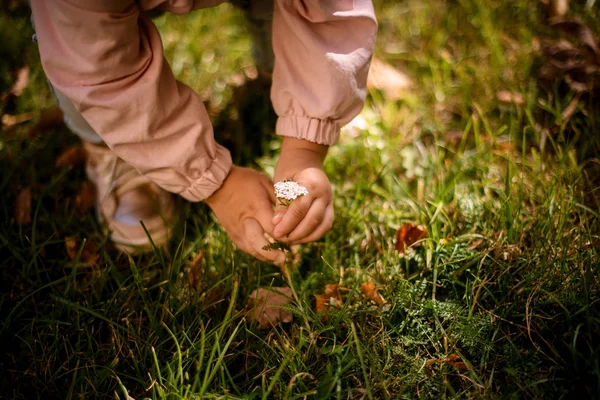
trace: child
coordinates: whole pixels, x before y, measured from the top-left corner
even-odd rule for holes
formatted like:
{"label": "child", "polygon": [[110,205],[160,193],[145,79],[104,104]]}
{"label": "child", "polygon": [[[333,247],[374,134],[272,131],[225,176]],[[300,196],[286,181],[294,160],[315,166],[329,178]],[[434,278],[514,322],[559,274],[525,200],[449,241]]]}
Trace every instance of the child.
{"label": "child", "polygon": [[322,167],[328,147],[336,143],[341,127],[359,113],[364,102],[368,69],[373,50],[377,27],[371,0],[299,0],[243,1],[249,15],[272,22],[272,47],[275,59],[272,75],[271,99],[278,117],[276,133],[284,137],[275,171],[275,182],[290,178],[308,189],[308,194],[293,201],[287,209],[274,205],[273,184],[265,175],[250,169],[233,166],[228,151],[214,141],[212,127],[202,101],[194,91],[175,79],[162,53],[162,44],[158,31],[144,11],[154,9],[180,14],[220,4],[222,0],[31,0],[34,24],[43,68],[52,86],[69,128],[81,136],[88,152],[87,173],[98,189],[98,216],[120,248],[130,252],[148,246],[149,241],[139,221],[143,221],[157,246],[167,241],[170,224],[177,218],[169,192],[178,194],[190,201],[204,201],[209,205],[234,243],[244,251],[262,260],[282,262],[285,256],[279,251],[264,251],[265,231],[277,240],[293,244],[315,241],[331,228],[333,220],[332,189]]}

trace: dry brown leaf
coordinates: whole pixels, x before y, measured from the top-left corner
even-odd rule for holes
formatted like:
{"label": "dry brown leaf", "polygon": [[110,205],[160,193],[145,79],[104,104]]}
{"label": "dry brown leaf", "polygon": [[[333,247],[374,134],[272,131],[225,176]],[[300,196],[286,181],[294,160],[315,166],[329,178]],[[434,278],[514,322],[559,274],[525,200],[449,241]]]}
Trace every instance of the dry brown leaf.
{"label": "dry brown leaf", "polygon": [[599,90],[597,75],[600,71],[600,45],[592,30],[585,25],[581,20],[573,18],[564,18],[558,17],[551,20],[551,25],[571,36],[572,42],[563,38],[555,40],[542,39],[538,41],[540,45],[541,54],[544,58],[544,63],[540,69],[539,74],[540,80],[545,81],[549,84],[554,84],[557,80],[564,79],[568,86],[575,92],[589,92],[593,94]]}
{"label": "dry brown leaf", "polygon": [[[327,284],[324,289],[324,293],[315,295],[315,311],[318,313],[329,310],[332,307],[338,308],[343,306],[343,300],[340,291],[340,286],[337,284]],[[323,315],[321,318],[322,321],[327,321],[328,317],[327,315]]]}
{"label": "dry brown leaf", "polygon": [[564,124],[568,122],[568,121],[573,115],[577,109],[581,97],[581,93],[578,93],[565,108],[562,112],[561,116],[562,122],[561,120],[562,124]]}
{"label": "dry brown leaf", "polygon": [[374,302],[378,305],[382,305],[386,302],[384,298],[380,295],[376,288],[374,283],[372,281],[368,281],[370,282],[362,283],[360,289],[361,291],[365,297]]}
{"label": "dry brown leaf", "polygon": [[11,94],[17,97],[21,96],[24,90],[27,86],[29,82],[29,66],[24,66],[17,71],[17,77],[10,91]]}
{"label": "dry brown leaf", "polygon": [[496,93],[496,97],[499,102],[509,104],[523,105],[525,102],[523,95],[519,93],[515,93],[505,90],[501,90]]}
{"label": "dry brown leaf", "polygon": [[204,255],[202,251],[199,251],[197,256],[191,261],[188,271],[188,276],[191,287],[195,288],[199,288],[201,284],[201,277],[203,273],[204,269]]}
{"label": "dry brown leaf", "polygon": [[476,249],[485,242],[483,239],[478,239],[473,242],[473,243],[469,245],[467,249],[470,251],[472,251]]}
{"label": "dry brown leaf", "polygon": [[395,247],[398,252],[403,255],[408,247],[418,247],[423,243],[419,241],[423,239],[428,236],[427,230],[423,227],[414,225],[409,223],[405,223],[397,230],[396,235],[396,242]]}
{"label": "dry brown leaf", "polygon": [[325,289],[322,294],[314,295],[317,299],[317,303],[315,307],[316,311],[319,312],[327,310],[331,307],[341,307],[343,303],[342,296],[340,292],[340,285],[333,283],[331,284],[325,285]]}
{"label": "dry brown leaf", "polygon": [[453,353],[447,356],[445,361],[450,365],[455,368],[458,369],[468,369],[468,366],[461,359],[458,355]]}
{"label": "dry brown leaf", "polygon": [[503,246],[495,247],[493,254],[495,258],[501,259],[505,261],[511,261],[517,259],[521,254],[521,249],[516,245],[507,245]]}
{"label": "dry brown leaf", "polygon": [[81,165],[85,162],[87,155],[85,150],[82,145],[78,144],[69,147],[62,152],[57,158],[55,164],[56,167],[71,167]]}
{"label": "dry brown leaf", "polygon": [[28,187],[21,190],[17,196],[15,202],[15,222],[19,224],[26,225],[31,223],[31,206],[32,200],[31,189]]}
{"label": "dry brown leaf", "polygon": [[249,297],[247,307],[248,312],[247,315],[250,319],[258,322],[261,328],[270,328],[281,322],[287,323],[292,321],[293,317],[292,313],[281,309],[280,306],[292,303],[292,292],[290,288],[282,287],[272,287],[269,289],[260,288],[253,291]]}
{"label": "dry brown leaf", "polygon": [[335,299],[329,302],[332,304],[336,306],[341,306],[343,302],[340,291],[340,287],[339,284],[326,284],[325,287],[324,291],[324,295],[330,299]]}
{"label": "dry brown leaf", "polygon": [[600,244],[600,239],[599,239],[587,244],[580,248],[569,251],[568,256],[571,256],[579,252],[587,250]]}
{"label": "dry brown leaf", "polygon": [[412,81],[406,74],[376,58],[373,58],[371,64],[368,76],[367,87],[371,90],[375,89],[383,91],[388,99],[393,100],[398,100],[402,98],[408,89],[410,89],[413,85]]}
{"label": "dry brown leaf", "polygon": [[[79,258],[79,262],[85,263],[91,265],[95,264],[99,258],[99,254],[96,246],[90,239],[85,239],[85,243],[82,245],[84,246],[81,252],[81,256]],[[72,261],[76,260],[80,250],[82,243],[77,240],[77,238],[71,236],[65,238],[65,245],[68,257]]]}
{"label": "dry brown leaf", "polygon": [[94,206],[95,202],[95,189],[93,185],[88,181],[84,181],[78,193],[75,198],[75,202],[78,209],[80,213],[84,214]]}
{"label": "dry brown leaf", "polygon": [[465,362],[463,362],[459,356],[455,353],[446,356],[445,360],[439,359],[431,359],[427,360],[425,366],[430,369],[434,364],[442,364],[444,361],[451,366],[457,369],[469,369]]}
{"label": "dry brown leaf", "polygon": [[585,92],[590,92],[594,89],[588,83],[580,82],[574,79],[572,75],[571,74],[567,74],[564,78],[566,83],[573,91],[578,93],[579,94]]}
{"label": "dry brown leaf", "polygon": [[60,126],[64,124],[64,116],[62,111],[59,107],[55,106],[42,111],[40,117],[36,123],[29,132],[29,136],[33,137],[49,129]]}
{"label": "dry brown leaf", "polygon": [[[318,294],[314,296],[316,300],[315,307],[315,311],[318,313],[325,311],[329,309],[329,297],[323,294]],[[324,316],[325,321],[327,316]]]}
{"label": "dry brown leaf", "polygon": [[579,18],[556,18],[552,20],[551,25],[577,38],[582,43],[589,47],[593,51],[596,56],[600,56],[600,47],[597,39],[591,29],[584,24]]}
{"label": "dry brown leaf", "polygon": [[2,115],[2,124],[5,128],[9,128],[13,126],[21,123],[26,122],[32,119],[34,115],[31,111],[27,113],[16,115],[12,115],[6,114]]}
{"label": "dry brown leaf", "polygon": [[507,140],[497,140],[495,143],[495,147],[505,153],[510,153],[514,151],[514,147],[513,143]]}
{"label": "dry brown leaf", "polygon": [[431,368],[432,365],[437,363],[438,364],[442,363],[443,361],[439,359],[431,359],[427,360],[425,365],[427,369],[428,368]]}

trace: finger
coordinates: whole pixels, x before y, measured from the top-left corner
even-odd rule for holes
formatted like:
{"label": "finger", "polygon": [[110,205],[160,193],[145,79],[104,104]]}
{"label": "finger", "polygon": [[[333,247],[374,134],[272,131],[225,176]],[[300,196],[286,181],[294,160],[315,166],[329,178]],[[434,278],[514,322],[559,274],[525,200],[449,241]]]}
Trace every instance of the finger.
{"label": "finger", "polygon": [[278,203],[273,186],[273,181],[265,175],[262,175],[259,183],[261,184],[265,193],[264,198],[261,198],[261,202],[255,208],[255,213],[254,218],[257,219],[264,231],[268,232],[273,237],[273,229],[275,224],[273,221],[274,217],[273,206]]}
{"label": "finger", "polygon": [[[295,239],[288,244],[293,245],[304,243],[307,243],[315,241],[319,239],[326,233],[330,230],[333,224],[334,218],[334,214],[333,205],[331,202],[326,208],[323,218],[320,224],[310,233],[306,236],[299,239]],[[295,230],[289,235],[295,234]]]}
{"label": "finger", "polygon": [[249,248],[249,253],[255,257],[264,261],[270,261],[277,264],[282,264],[285,260],[285,254],[279,250],[264,250],[263,247],[269,244],[264,235],[264,231],[258,221],[253,218],[248,218],[243,222],[246,239],[246,243]]}
{"label": "finger", "polygon": [[246,253],[247,254],[251,255],[258,259],[262,261],[269,261],[269,260],[259,254],[255,255],[251,245],[249,243],[245,236],[243,235],[240,237],[235,237],[230,235],[230,240],[235,244],[236,248]]}
{"label": "finger", "polygon": [[327,203],[322,199],[317,199],[312,202],[308,211],[304,217],[294,229],[286,236],[286,240],[291,242],[302,239],[312,234],[316,228],[320,226],[324,220],[327,207]]}
{"label": "finger", "polygon": [[305,216],[309,209],[314,199],[310,194],[309,194],[292,201],[290,205],[285,212],[279,223],[274,227],[274,235],[276,239],[281,239],[295,229]]}
{"label": "finger", "polygon": [[261,183],[265,189],[268,194],[269,192],[269,199],[272,205],[274,205],[278,203],[278,201],[275,194],[273,181],[268,177],[265,176],[266,179],[262,180],[261,179]]}
{"label": "finger", "polygon": [[278,204],[273,211],[274,216],[273,217],[271,222],[274,226],[278,224],[282,220],[284,215],[288,208],[280,204]]}
{"label": "finger", "polygon": [[273,215],[273,204],[266,198],[260,200],[260,201],[254,208],[254,213],[252,216],[252,218],[257,220],[262,228],[265,232],[269,233],[269,235],[274,236],[273,230],[274,232]]}

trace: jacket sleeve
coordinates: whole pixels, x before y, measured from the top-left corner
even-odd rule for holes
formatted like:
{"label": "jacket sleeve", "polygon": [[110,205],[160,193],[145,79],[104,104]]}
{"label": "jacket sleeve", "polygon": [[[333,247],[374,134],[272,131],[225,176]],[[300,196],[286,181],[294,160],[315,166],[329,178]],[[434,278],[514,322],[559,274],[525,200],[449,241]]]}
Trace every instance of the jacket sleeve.
{"label": "jacket sleeve", "polygon": [[277,134],[294,137],[326,145],[334,145],[338,139],[340,128],[361,111],[366,94],[366,82],[377,31],[377,24],[371,0],[338,0],[324,1],[302,0],[275,0],[273,26],[273,44],[275,59],[271,96],[278,119],[276,127]]}
{"label": "jacket sleeve", "polygon": [[118,156],[165,189],[192,201],[203,200],[220,187],[231,167],[230,153],[214,141],[212,126],[203,103],[193,90],[175,79],[164,56],[160,36],[152,22],[138,7],[134,0],[30,0],[43,68],[50,82],[73,102],[75,107],[94,130]]}

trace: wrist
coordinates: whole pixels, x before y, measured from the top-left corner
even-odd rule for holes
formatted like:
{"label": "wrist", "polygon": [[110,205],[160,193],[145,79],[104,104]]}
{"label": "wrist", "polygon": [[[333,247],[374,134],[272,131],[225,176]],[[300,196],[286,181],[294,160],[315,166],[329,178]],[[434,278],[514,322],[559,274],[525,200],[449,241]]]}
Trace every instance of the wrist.
{"label": "wrist", "polygon": [[300,139],[289,137],[284,137],[282,144],[278,161],[275,170],[275,181],[279,181],[283,179],[293,179],[297,172],[310,168],[314,168],[323,169],[323,163],[328,151],[328,146],[315,143]]}
{"label": "wrist", "polygon": [[317,160],[322,164],[328,152],[329,146],[308,141],[307,140],[290,137],[284,137],[282,141],[281,150],[281,155],[301,155],[302,157]]}
{"label": "wrist", "polygon": [[227,175],[223,181],[220,187],[210,196],[204,199],[203,202],[207,204],[210,208],[214,210],[214,205],[220,201],[220,198],[228,181],[239,167],[232,165]]}

